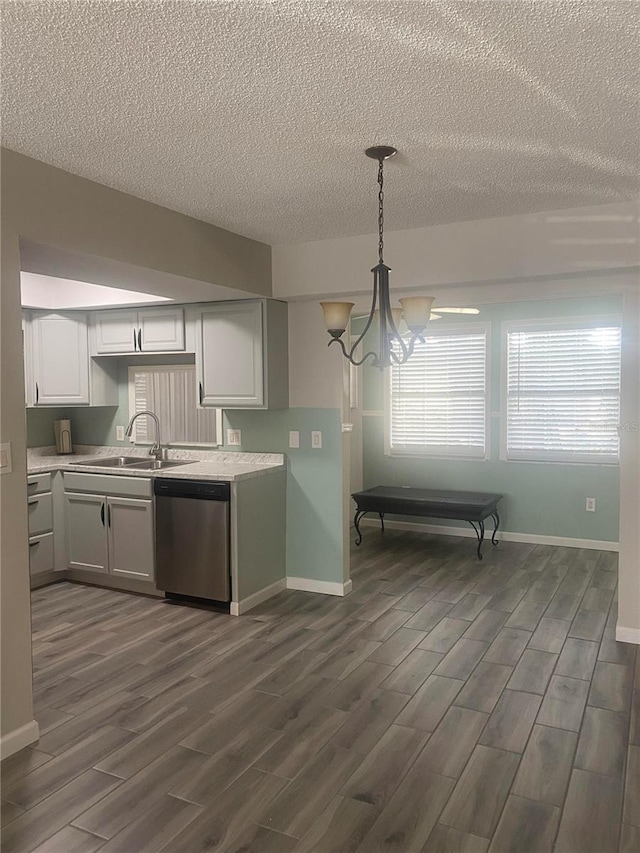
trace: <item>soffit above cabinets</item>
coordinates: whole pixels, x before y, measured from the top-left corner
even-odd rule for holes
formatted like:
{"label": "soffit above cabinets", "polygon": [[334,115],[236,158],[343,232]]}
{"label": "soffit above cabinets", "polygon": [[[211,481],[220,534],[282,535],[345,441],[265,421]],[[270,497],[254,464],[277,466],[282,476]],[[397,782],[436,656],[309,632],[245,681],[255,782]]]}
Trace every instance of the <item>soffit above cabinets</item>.
{"label": "soffit above cabinets", "polygon": [[400,152],[388,169],[387,229],[393,230],[630,200],[638,195],[639,132],[637,47],[640,10],[636,3],[551,0],[547,2],[351,0],[340,2],[230,0],[226,2],[96,3],[47,0],[4,4],[3,144],[23,153],[123,191],[271,244],[371,233],[375,228],[372,164],[362,154],[367,145],[392,143]]}
{"label": "soffit above cabinets", "polygon": [[21,301],[23,307],[57,310],[101,308],[106,307],[121,307],[171,302],[171,298],[162,296],[84,282],[30,273],[22,271],[21,276]]}

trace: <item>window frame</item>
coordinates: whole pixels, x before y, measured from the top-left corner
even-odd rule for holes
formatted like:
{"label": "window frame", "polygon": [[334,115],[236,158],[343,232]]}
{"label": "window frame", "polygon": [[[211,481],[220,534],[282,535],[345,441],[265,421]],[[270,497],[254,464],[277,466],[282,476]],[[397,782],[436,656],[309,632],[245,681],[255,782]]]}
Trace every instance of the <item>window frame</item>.
{"label": "window frame", "polygon": [[[196,364],[179,363],[177,364],[158,364],[150,365],[130,364],[127,368],[127,391],[129,419],[135,414],[135,390],[133,376],[134,372],[164,372],[168,370],[194,371],[194,383],[196,379]],[[162,445],[177,448],[218,448],[224,444],[223,427],[223,411],[220,407],[215,409],[217,443],[207,442],[170,442],[163,440]],[[136,424],[134,424],[132,437],[133,443],[142,446],[151,446],[154,442],[146,440],[138,440],[136,436]]]}
{"label": "window frame", "polygon": [[447,461],[486,462],[491,460],[491,424],[492,368],[492,322],[475,322],[465,323],[446,323],[436,328],[427,327],[424,338],[473,334],[485,334],[485,374],[484,405],[485,415],[484,419],[485,431],[484,453],[475,455],[467,454],[453,454],[448,448],[445,452],[426,450],[411,452],[402,452],[394,451],[391,445],[392,389],[392,375],[391,368],[387,368],[384,383],[384,455],[395,458],[437,459]]}
{"label": "window frame", "polygon": [[[524,458],[512,457],[508,455],[508,427],[509,405],[508,380],[508,334],[514,332],[567,330],[578,329],[594,329],[608,327],[619,328],[622,334],[622,316],[613,314],[600,316],[569,316],[565,318],[545,318],[502,321],[500,333],[501,354],[500,377],[500,436],[499,459],[503,462],[522,464],[529,464],[597,466],[620,466],[620,451],[615,459],[602,457],[596,458],[585,454],[582,458],[575,455],[570,459],[553,459],[547,456]],[[622,388],[620,382],[619,400],[622,401]],[[620,367],[622,367],[622,342],[621,340]]]}

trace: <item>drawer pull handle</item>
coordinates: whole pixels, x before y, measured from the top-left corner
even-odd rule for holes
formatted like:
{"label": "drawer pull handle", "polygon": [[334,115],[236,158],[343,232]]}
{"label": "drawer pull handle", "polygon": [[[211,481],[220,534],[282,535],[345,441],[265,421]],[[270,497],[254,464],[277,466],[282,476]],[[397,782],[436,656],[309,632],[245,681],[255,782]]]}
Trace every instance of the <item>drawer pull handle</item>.
{"label": "drawer pull handle", "polygon": [[133,331],[133,335],[134,351],[137,351],[136,338],[136,330],[134,327]]}
{"label": "drawer pull handle", "polygon": [[141,327],[138,331],[138,347],[139,351],[142,351],[142,337],[141,339],[142,332]]}
{"label": "drawer pull handle", "polygon": [[34,505],[38,503],[40,499],[36,497],[34,497],[28,499],[28,504],[30,505]]}
{"label": "drawer pull handle", "polygon": [[199,401],[201,407],[203,404],[203,389],[202,382],[199,382]]}
{"label": "drawer pull handle", "polygon": [[108,526],[111,527],[111,508],[110,504],[107,508],[107,514]]}
{"label": "drawer pull handle", "polygon": [[32,541],[34,542],[29,542],[29,548],[35,547],[36,546],[40,544],[40,542],[38,541]]}
{"label": "drawer pull handle", "polygon": [[106,504],[102,503],[101,508],[101,512],[100,512],[102,524],[104,528],[105,522],[105,505]]}
{"label": "drawer pull handle", "polygon": [[39,389],[37,381],[35,384],[35,388],[36,394],[35,403],[38,404],[39,398]]}

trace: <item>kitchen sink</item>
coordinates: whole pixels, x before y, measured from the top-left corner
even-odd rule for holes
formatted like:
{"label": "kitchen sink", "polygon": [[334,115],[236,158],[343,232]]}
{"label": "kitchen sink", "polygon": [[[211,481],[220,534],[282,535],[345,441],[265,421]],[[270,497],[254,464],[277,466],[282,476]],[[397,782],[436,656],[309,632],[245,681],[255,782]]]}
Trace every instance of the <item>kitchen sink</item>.
{"label": "kitchen sink", "polygon": [[116,456],[112,457],[101,457],[75,462],[74,464],[80,465],[106,467],[126,467],[139,464],[141,461],[146,463],[146,460],[142,460],[138,457],[124,456]]}
{"label": "kitchen sink", "polygon": [[151,460],[144,460],[136,462],[136,464],[127,466],[141,470],[162,470],[179,466],[189,464],[189,461],[161,460],[149,459]]}
{"label": "kitchen sink", "polygon": [[124,456],[117,456],[113,457],[100,457],[76,462],[75,464],[83,466],[118,468],[129,468],[141,470],[162,470],[182,465],[189,464],[188,461],[164,460],[146,459],[138,457]]}

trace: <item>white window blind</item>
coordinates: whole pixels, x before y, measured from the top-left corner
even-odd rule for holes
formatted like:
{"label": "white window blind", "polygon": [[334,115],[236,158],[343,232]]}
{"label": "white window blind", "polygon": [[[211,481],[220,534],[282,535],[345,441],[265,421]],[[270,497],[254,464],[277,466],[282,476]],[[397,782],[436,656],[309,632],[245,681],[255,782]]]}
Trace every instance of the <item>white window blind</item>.
{"label": "white window blind", "polygon": [[[219,418],[216,410],[198,409],[196,403],[196,392],[195,369],[194,365],[166,365],[146,367],[129,367],[130,409],[131,414],[145,410],[156,412],[160,422],[162,442],[168,444],[219,444],[221,439],[218,433]],[[155,437],[155,426],[149,417],[140,417],[134,424],[136,442],[152,442]]]}
{"label": "white window blind", "polygon": [[507,333],[507,404],[506,459],[569,462],[617,462],[619,446],[621,330],[618,326],[558,328],[518,329]]}
{"label": "white window blind", "polygon": [[487,393],[487,339],[485,330],[473,332],[427,335],[424,344],[416,344],[413,354],[405,364],[392,366],[390,370],[390,449],[393,454],[454,456],[484,459],[486,452]]}

